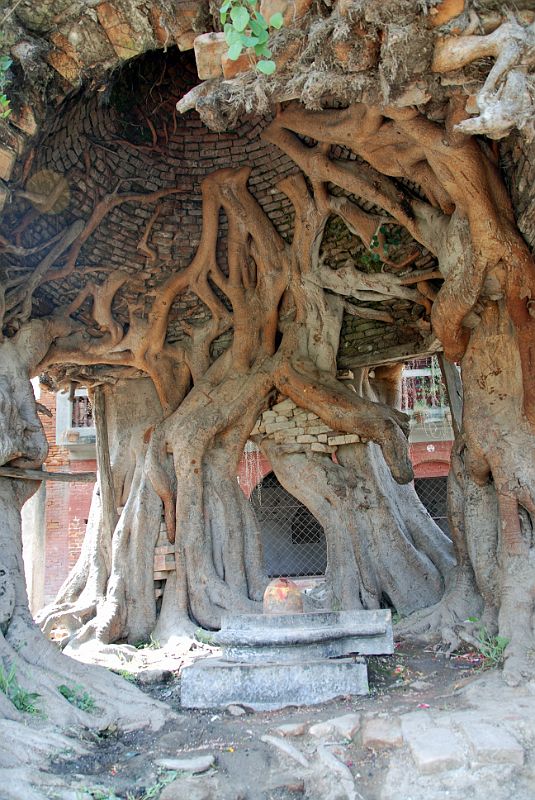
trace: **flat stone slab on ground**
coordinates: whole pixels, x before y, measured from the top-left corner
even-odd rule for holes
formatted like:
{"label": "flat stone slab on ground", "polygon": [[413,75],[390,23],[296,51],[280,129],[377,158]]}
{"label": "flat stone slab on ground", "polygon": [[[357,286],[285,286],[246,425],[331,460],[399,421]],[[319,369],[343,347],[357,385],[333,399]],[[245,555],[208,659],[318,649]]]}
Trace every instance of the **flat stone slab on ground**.
{"label": "flat stone slab on ground", "polygon": [[403,728],[405,740],[409,746],[413,758],[418,769],[425,774],[429,774],[462,767],[466,761],[465,750],[458,736],[454,731],[446,727],[433,726],[432,728],[425,728],[420,731],[415,731],[412,727],[408,730]]}
{"label": "flat stone slab on ground", "polygon": [[524,762],[524,751],[521,745],[508,731],[486,723],[461,722],[460,726],[462,731],[468,740],[476,762],[489,764],[498,763],[507,763],[521,766]]}
{"label": "flat stone slab on ground", "polygon": [[377,717],[365,719],[362,728],[362,742],[363,746],[374,750],[392,747],[400,747],[403,742],[400,721],[396,718],[390,718]]}
{"label": "flat stone slab on ground", "polygon": [[294,737],[301,736],[305,734],[307,730],[307,723],[304,722],[300,723],[289,723],[283,724],[277,727],[274,732],[281,736],[286,737]]}
{"label": "flat stone slab on ground", "polygon": [[334,660],[318,660],[289,665],[285,663],[247,664],[227,662],[217,658],[209,657],[183,669],[181,684],[181,703],[184,708],[219,708],[234,704],[240,704],[255,710],[273,710],[290,706],[312,705],[325,702],[339,696],[368,694],[367,667],[363,659],[353,658]]}

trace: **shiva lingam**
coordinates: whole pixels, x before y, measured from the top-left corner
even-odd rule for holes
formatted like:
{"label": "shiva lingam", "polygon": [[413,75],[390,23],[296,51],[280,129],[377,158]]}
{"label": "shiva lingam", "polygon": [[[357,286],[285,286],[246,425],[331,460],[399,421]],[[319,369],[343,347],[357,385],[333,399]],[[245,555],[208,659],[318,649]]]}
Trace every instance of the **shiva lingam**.
{"label": "shiva lingam", "polygon": [[360,610],[303,612],[303,597],[297,585],[285,577],[271,582],[264,593],[263,614],[229,614],[224,617],[221,630],[213,635],[212,642],[222,647],[222,656],[204,658],[182,671],[181,698],[183,707],[212,708],[238,704],[257,710],[271,710],[286,707],[321,703],[341,695],[360,695],[368,693],[367,666],[363,655],[394,653],[391,610]]}

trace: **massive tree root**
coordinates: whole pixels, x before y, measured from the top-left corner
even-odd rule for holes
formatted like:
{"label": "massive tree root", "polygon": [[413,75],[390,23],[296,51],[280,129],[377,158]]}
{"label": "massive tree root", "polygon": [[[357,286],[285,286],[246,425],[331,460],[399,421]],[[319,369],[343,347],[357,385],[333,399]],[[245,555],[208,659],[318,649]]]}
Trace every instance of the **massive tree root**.
{"label": "massive tree root", "polygon": [[[156,634],[161,641],[187,629],[189,616],[208,628],[219,627],[224,611],[257,611],[267,581],[263,571],[258,525],[234,478],[243,447],[259,416],[277,389],[324,419],[336,431],[359,433],[378,444],[397,481],[406,482],[413,477],[407,452],[407,419],[398,410],[358,394],[336,379],[336,361],[344,300],[326,293],[318,281],[319,243],[332,206],[322,186],[310,193],[301,175],[287,179],[279,185],[297,209],[293,243],[284,242],[247,188],[248,170],[222,170],[205,180],[203,188],[204,213],[201,243],[192,264],[162,285],[148,321],[133,317],[128,331],[122,338],[112,314],[113,298],[123,284],[116,276],[99,287],[91,286],[102,336],[96,343],[80,332],[55,343],[45,363],[69,362],[82,349],[79,359],[88,364],[106,362],[142,368],[152,377],[166,418],[145,427],[145,440],[150,440],[143,468],[162,502],[169,540],[175,544],[175,571],[166,584]],[[133,539],[123,548],[124,526],[134,502],[134,483],[112,540],[112,563],[106,598],[74,638],[75,644],[97,635],[103,642],[132,637],[141,630],[126,599],[126,576]],[[164,342],[168,315],[174,296],[188,288],[198,294],[212,312],[206,324],[190,329],[190,342],[170,346]],[[221,211],[228,220],[228,267],[223,270],[217,259],[217,232]],[[230,348],[211,363],[210,344],[232,323],[233,337]],[[48,626],[59,614],[73,620],[73,597],[47,612]],[[147,554],[154,542],[150,534],[143,545]],[[434,598],[443,580],[437,575]],[[279,319],[281,303],[285,306],[284,321]],[[377,287],[384,287],[384,277],[378,276]],[[226,296],[232,315],[220,298]]]}
{"label": "massive tree root", "polygon": [[[345,545],[332,534],[330,569],[335,593],[343,605],[376,605],[384,594],[405,613],[418,608],[418,615],[405,623],[405,630],[452,633],[467,613],[480,613],[510,639],[508,662],[509,675],[525,673],[534,588],[530,575],[532,494],[531,441],[535,422],[533,297],[535,293],[535,265],[519,232],[492,150],[465,133],[466,111],[455,97],[432,122],[415,108],[373,107],[360,102],[347,108],[310,111],[291,103],[281,108],[263,135],[292,158],[301,171],[277,185],[295,207],[292,243],[283,238],[247,188],[249,168],[217,171],[203,181],[203,230],[197,253],[189,266],[161,281],[148,314],[130,313],[128,327],[114,316],[116,301],[129,287],[125,274],[89,282],[67,311],[76,315],[81,303],[93,298],[93,323],[54,343],[40,367],[63,364],[106,365],[109,370],[138,370],[152,378],[163,415],[139,431],[135,473],[129,498],[112,538],[110,575],[104,600],[94,601],[79,637],[130,638],[153,624],[153,610],[137,614],[128,600],[127,570],[139,512],[132,490],[163,508],[168,535],[175,548],[175,572],[166,587],[158,625],[166,637],[193,618],[206,627],[216,628],[227,610],[255,611],[264,587],[257,525],[235,483],[236,464],[258,415],[271,404],[275,390],[319,416],[332,430],[359,434],[371,443],[340,451],[340,463],[296,453],[272,452],[276,472],[332,530],[319,487],[325,481],[336,513],[347,520]],[[361,382],[356,391],[336,378],[336,361],[342,317],[347,303],[376,302],[388,296],[413,303],[421,328],[431,326],[450,360],[462,360],[465,395],[464,421],[450,484],[451,515],[457,566],[453,572],[450,549],[423,514],[410,490],[400,487],[413,477],[406,446],[407,419],[395,408],[394,380],[384,372],[382,386],[371,395]],[[365,249],[382,257],[382,272],[364,271],[351,262],[335,270],[319,253],[327,218],[339,217]],[[170,311],[177,295],[194,292],[210,314],[172,343],[166,338]],[[389,257],[382,227],[400,225],[416,243],[399,262]],[[368,501],[364,501],[358,531],[369,544],[368,554],[349,518],[349,505],[365,491],[355,477],[369,472]],[[513,605],[520,603],[514,582],[523,584],[522,643],[511,623]],[[310,475],[310,492],[295,485],[291,459]],[[420,247],[432,254],[426,270],[415,269],[414,256]],[[387,540],[403,567],[403,582],[393,576]],[[226,260],[217,246],[221,218],[227,222]],[[388,520],[381,542],[370,524],[372,515]],[[141,549],[146,570],[155,535],[152,528]],[[331,146],[348,147],[359,159],[335,158]],[[483,45],[497,57],[497,76],[501,67],[497,35]],[[213,351],[217,338],[228,331],[230,344],[223,353]],[[478,534],[474,520],[485,506],[485,524]],[[493,425],[478,422],[481,407],[487,409]],[[78,233],[65,268],[76,262]],[[152,610],[148,580],[139,588]],[[463,63],[475,53],[467,36]],[[445,44],[442,70],[453,58]],[[357,482],[339,496],[342,481]],[[352,564],[342,563],[345,550],[351,554]],[[416,509],[409,515],[402,506],[410,502]],[[424,604],[435,604],[429,613],[420,611]],[[362,314],[386,314],[366,307]]]}
{"label": "massive tree root", "polygon": [[[431,613],[422,613],[404,625],[404,630],[449,630],[468,611],[478,610],[484,601],[484,618],[493,630],[492,613],[498,612],[498,630],[511,641],[506,652],[506,676],[513,681],[533,668],[528,655],[532,650],[533,605],[532,542],[533,479],[531,445],[534,421],[533,360],[534,320],[531,311],[535,273],[535,264],[516,227],[510,203],[493,159],[474,139],[461,133],[466,112],[452,99],[444,127],[428,120],[413,109],[377,109],[359,105],[340,111],[306,112],[294,104],[281,112],[266,135],[288,151],[316,180],[329,179],[383,207],[420,243],[436,254],[444,282],[432,306],[432,323],[448,358],[461,360],[465,398],[463,421],[464,465],[452,478],[451,494],[461,498],[454,510],[458,567],[443,603]],[[336,162],[322,150],[313,152],[295,134],[312,136],[322,142],[346,144],[367,161],[369,166]],[[402,197],[390,177],[411,179],[417,173],[428,202]],[[516,629],[512,621],[515,604],[521,610],[522,623]],[[483,527],[475,528],[475,510],[484,508]],[[496,588],[499,596],[491,601]]]}
{"label": "massive tree root", "polygon": [[[300,452],[298,445],[280,446],[267,439],[262,442],[262,447],[282,485],[305,504],[321,523],[326,534],[328,557],[327,580],[335,608],[377,608],[386,602],[404,615],[433,604],[442,597],[446,581],[454,565],[451,542],[432,521],[417,496],[412,485],[400,485],[394,481],[380,448],[371,442],[338,447],[336,463],[326,454]],[[381,401],[394,406],[399,403],[401,365],[374,369],[372,379],[367,368],[359,371],[352,383],[359,395],[376,402]]]}
{"label": "massive tree root", "polygon": [[123,381],[105,389],[110,457],[113,480],[113,495],[121,511],[115,527],[110,530],[106,523],[100,483],[95,487],[86,533],[78,562],[59,591],[55,601],[37,616],[44,633],[50,634],[56,628],[67,632],[62,643],[70,652],[88,642],[97,641],[105,652],[104,646],[121,638],[136,642],[148,639],[156,624],[156,614],[153,577],[154,548],[159,534],[162,505],[149,480],[145,469],[146,431],[162,417],[161,409],[152,381],[143,378]]}
{"label": "massive tree root", "polygon": [[[23,691],[36,694],[35,705],[39,713],[35,718],[12,705],[9,694],[0,693],[0,715],[11,723],[3,722],[2,738],[6,743],[0,764],[2,768],[15,767],[23,763],[37,764],[59,747],[68,747],[70,742],[59,734],[56,727],[82,726],[99,730],[112,726],[126,729],[146,724],[158,729],[165,721],[169,713],[161,704],[154,702],[122,679],[100,668],[77,662],[60,653],[57,647],[45,637],[30,615],[22,562],[21,507],[38,486],[34,481],[0,478],[0,666],[4,675],[10,674]],[[33,321],[22,326],[16,337],[0,344],[0,362],[3,380],[0,396],[2,410],[0,436],[2,462],[13,466],[38,468],[46,456],[47,448],[44,432],[36,413],[35,401],[28,375],[33,365],[41,359],[53,337],[66,331],[69,323]],[[94,702],[94,711],[88,711],[67,700],[58,689],[64,686],[81,687]],[[18,749],[28,752],[21,758],[15,753],[10,760],[9,740],[16,740]],[[36,790],[28,788],[28,796],[44,797]],[[34,720],[40,733],[34,734],[29,723]],[[13,797],[20,787],[15,776]],[[36,737],[42,741],[39,745],[32,742]]]}
{"label": "massive tree root", "polygon": [[262,447],[282,485],[308,507],[324,528],[328,555],[327,581],[334,608],[378,608],[385,604],[390,605],[403,615],[436,603],[443,594],[446,577],[454,565],[450,541],[434,524],[410,486],[398,486],[392,479],[376,444],[361,444],[340,447],[337,452],[339,464],[334,463],[328,455],[285,452],[285,446],[266,441]]}

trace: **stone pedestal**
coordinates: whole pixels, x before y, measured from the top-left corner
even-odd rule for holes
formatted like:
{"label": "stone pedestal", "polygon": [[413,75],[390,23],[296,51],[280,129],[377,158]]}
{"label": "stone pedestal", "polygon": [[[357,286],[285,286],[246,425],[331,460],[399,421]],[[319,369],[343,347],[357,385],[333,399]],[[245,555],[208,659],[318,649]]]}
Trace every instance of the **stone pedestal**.
{"label": "stone pedestal", "polygon": [[288,664],[267,663],[262,664],[230,663],[217,658],[202,659],[182,670],[181,695],[182,706],[186,708],[223,708],[232,704],[239,704],[260,711],[278,709],[289,706],[311,705],[325,702],[341,695],[363,695],[368,693],[367,668],[363,659],[357,657],[334,660],[324,659]]}
{"label": "stone pedestal", "polygon": [[362,655],[377,654],[391,654],[394,650],[391,614],[389,610],[324,612],[272,615],[267,614],[229,615],[224,619],[221,630],[213,636],[213,642],[223,647],[222,658],[206,658],[182,670],[181,701],[185,708],[218,708],[233,704],[240,704],[256,710],[272,710],[285,707],[322,703],[341,695],[362,695],[368,692],[367,667]]}
{"label": "stone pedestal", "polygon": [[258,614],[227,615],[223,620],[221,630],[214,635],[213,642],[223,648],[223,659],[227,661],[252,663],[277,662],[301,662],[305,659],[336,658],[350,654],[366,655],[377,654],[393,654],[394,646],[390,610],[380,610],[364,611],[354,610],[339,612],[320,612],[276,615]]}

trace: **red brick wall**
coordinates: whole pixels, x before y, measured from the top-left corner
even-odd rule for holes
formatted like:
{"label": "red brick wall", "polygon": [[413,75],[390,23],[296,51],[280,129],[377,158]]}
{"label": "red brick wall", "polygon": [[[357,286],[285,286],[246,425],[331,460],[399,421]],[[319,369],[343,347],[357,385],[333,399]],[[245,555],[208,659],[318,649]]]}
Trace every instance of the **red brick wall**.
{"label": "red brick wall", "polygon": [[[91,501],[94,483],[79,483],[73,482],[69,484],[68,526],[68,536],[69,570],[73,567],[79,556],[85,532]],[[71,461],[70,468],[72,472],[85,472],[96,471],[96,460]]]}
{"label": "red brick wall", "polygon": [[266,476],[272,469],[270,464],[263,454],[259,453],[244,453],[238,465],[238,479],[240,487],[247,498],[248,498],[260,479]]}
{"label": "red brick wall", "polygon": [[[81,548],[93,490],[93,483],[62,483],[49,481],[46,485],[46,532],[45,555],[45,602],[53,600],[58,590],[76,561]],[[55,394],[41,387],[40,402],[52,411],[52,418],[41,416],[49,446],[49,453],[44,467],[49,471],[70,472],[96,471],[96,460],[71,461],[69,448],[56,444],[56,403]]]}
{"label": "red brick wall", "polygon": [[418,442],[410,445],[410,455],[413,465],[415,478],[443,477],[448,475],[452,445],[453,441],[436,441],[432,442]]}

